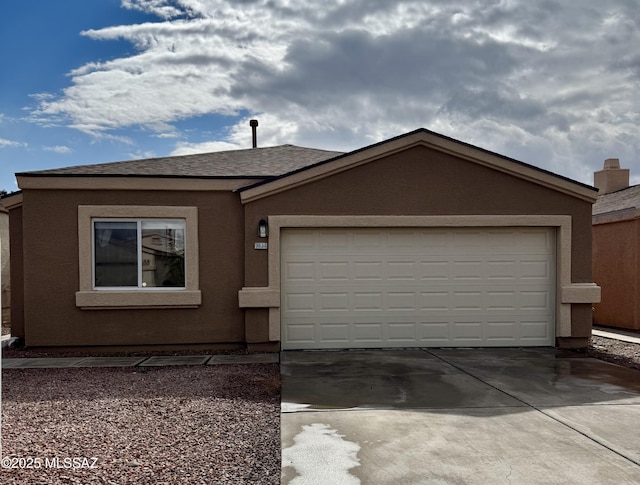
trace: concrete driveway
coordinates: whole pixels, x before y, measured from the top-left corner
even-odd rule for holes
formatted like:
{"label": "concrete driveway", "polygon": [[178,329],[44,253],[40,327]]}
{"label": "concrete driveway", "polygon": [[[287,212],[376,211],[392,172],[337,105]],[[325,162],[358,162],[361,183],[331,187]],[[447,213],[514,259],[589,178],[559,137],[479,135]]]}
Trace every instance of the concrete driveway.
{"label": "concrete driveway", "polygon": [[299,484],[520,484],[640,484],[640,372],[593,359],[557,356],[555,349],[420,349],[414,350],[283,352],[281,360],[282,386],[282,483]]}

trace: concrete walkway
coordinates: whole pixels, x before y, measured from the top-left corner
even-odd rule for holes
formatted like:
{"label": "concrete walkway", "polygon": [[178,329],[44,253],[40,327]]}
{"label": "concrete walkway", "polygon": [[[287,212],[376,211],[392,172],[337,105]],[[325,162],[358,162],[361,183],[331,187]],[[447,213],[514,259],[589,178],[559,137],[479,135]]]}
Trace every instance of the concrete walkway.
{"label": "concrete walkway", "polygon": [[163,356],[141,357],[71,357],[49,358],[24,358],[2,359],[2,369],[51,368],[109,367],[150,367],[184,365],[213,365],[238,364],[279,363],[279,354],[275,353],[267,354],[221,355]]}
{"label": "concrete walkway", "polygon": [[[279,363],[279,354],[270,353],[270,354],[182,356],[160,356],[143,358],[135,357],[88,357],[66,358],[34,358],[2,359],[2,368],[54,368],[77,367],[133,367],[138,366],[145,367],[171,365],[203,365],[257,363]],[[640,334],[606,327],[593,327],[593,334],[602,337],[616,339],[632,343],[640,344]],[[12,345],[17,339],[8,335],[2,335],[1,340],[2,348],[6,348]]]}
{"label": "concrete walkway", "polygon": [[282,442],[282,484],[308,485],[323,483],[368,484],[558,484],[640,484],[640,436],[636,430],[640,419],[640,372],[590,358],[560,358],[554,349],[434,349],[327,352],[283,352],[281,364],[282,384],[281,438]]}

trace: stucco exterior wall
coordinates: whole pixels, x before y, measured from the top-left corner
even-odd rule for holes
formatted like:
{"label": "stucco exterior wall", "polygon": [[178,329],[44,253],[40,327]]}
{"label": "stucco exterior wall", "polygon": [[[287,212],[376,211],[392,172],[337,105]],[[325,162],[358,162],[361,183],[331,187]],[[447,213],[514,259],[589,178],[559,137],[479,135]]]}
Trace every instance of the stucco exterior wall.
{"label": "stucco exterior wall", "polygon": [[593,225],[593,274],[594,280],[602,289],[602,298],[600,303],[594,304],[594,324],[637,330],[640,330],[640,219],[623,221]]}
{"label": "stucco exterior wall", "polygon": [[[27,346],[109,346],[241,344],[245,341],[243,312],[238,308],[237,293],[242,286],[244,257],[243,246],[242,206],[237,195],[231,192],[165,191],[25,190],[23,194],[24,268],[24,297],[25,341]],[[82,310],[76,306],[75,295],[79,288],[78,209],[80,205],[190,206],[198,208],[199,284],[203,302],[197,309],[118,309]]]}
{"label": "stucco exterior wall", "polygon": [[1,262],[0,269],[0,300],[2,311],[2,323],[8,323],[10,319],[10,264],[9,260],[10,256],[9,245],[9,214],[3,210],[0,210],[0,258]]}
{"label": "stucco exterior wall", "polygon": [[23,240],[22,227],[22,215],[23,211],[22,207],[17,207],[10,210],[10,262],[11,280],[12,286],[10,298],[11,316],[11,334],[21,339],[24,339],[24,290],[23,257],[22,244]]}
{"label": "stucco exterior wall", "polygon": [[[591,203],[474,163],[424,147],[415,147],[357,167],[298,187],[247,203],[245,207],[245,248],[247,255],[245,266],[245,287],[268,286],[268,256],[266,251],[253,250],[253,245],[257,240],[256,230],[259,220],[270,215],[519,215],[569,215],[572,219],[572,234],[571,279],[573,283],[591,283]],[[591,305],[573,305],[575,310],[572,314],[572,337],[585,339],[591,335]]]}

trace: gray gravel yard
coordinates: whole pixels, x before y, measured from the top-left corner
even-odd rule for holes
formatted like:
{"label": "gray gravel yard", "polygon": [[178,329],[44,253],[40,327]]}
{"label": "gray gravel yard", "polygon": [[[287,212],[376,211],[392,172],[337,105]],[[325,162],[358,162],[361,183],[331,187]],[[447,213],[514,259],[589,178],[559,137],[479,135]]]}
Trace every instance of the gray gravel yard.
{"label": "gray gravel yard", "polygon": [[605,338],[592,335],[590,347],[585,351],[588,356],[596,358],[627,367],[631,368],[640,369],[640,344],[630,343],[614,339]]}
{"label": "gray gravel yard", "polygon": [[30,469],[1,469],[0,484],[56,484],[60,483],[103,484],[197,484],[228,483],[275,484],[280,482],[280,378],[278,364],[247,364],[240,365],[163,367],[155,368],[95,368],[4,370],[2,376],[2,456],[6,458],[33,458],[31,462],[15,462],[16,466],[32,465]]}

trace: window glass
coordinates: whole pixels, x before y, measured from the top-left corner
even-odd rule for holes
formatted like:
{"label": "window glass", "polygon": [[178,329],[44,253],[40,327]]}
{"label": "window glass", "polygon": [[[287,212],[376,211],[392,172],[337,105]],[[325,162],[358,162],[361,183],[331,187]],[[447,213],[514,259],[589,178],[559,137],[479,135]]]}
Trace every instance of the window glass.
{"label": "window glass", "polygon": [[138,286],[137,227],[137,222],[94,222],[94,238],[95,244],[94,248],[95,268],[95,287]]}
{"label": "window glass", "polygon": [[142,252],[142,287],[185,287],[185,232],[184,223],[149,221],[143,221],[141,230]]}
{"label": "window glass", "polygon": [[185,220],[150,220],[114,221],[94,220],[94,287],[116,287],[151,288],[158,287],[185,288]]}

